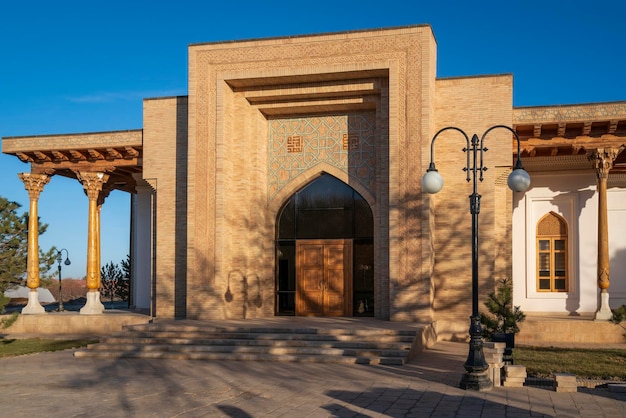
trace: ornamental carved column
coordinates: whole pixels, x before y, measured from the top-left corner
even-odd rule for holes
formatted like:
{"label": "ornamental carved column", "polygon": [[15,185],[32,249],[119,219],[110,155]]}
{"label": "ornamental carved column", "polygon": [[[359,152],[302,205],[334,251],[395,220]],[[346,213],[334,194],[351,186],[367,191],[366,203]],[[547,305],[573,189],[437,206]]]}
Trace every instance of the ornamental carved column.
{"label": "ornamental carved column", "polygon": [[109,177],[107,174],[99,172],[77,172],[77,178],[82,183],[89,200],[88,237],[86,279],[88,291],[87,294],[87,303],[80,311],[81,314],[100,314],[104,312],[104,306],[100,301],[100,238],[99,207],[98,200],[104,185],[107,181]]}
{"label": "ornamental carved column", "polygon": [[28,235],[27,264],[27,285],[30,290],[29,293],[28,304],[22,310],[22,314],[35,314],[44,313],[45,309],[40,305],[37,289],[40,284],[38,232],[38,198],[45,185],[50,181],[50,177],[45,174],[19,173],[18,177],[24,184],[25,188],[28,192],[30,201],[29,210]]}
{"label": "ornamental carved column", "polygon": [[616,158],[622,150],[622,146],[617,148],[598,148],[587,153],[587,156],[595,168],[597,179],[598,203],[598,233],[597,264],[597,282],[601,292],[600,306],[595,317],[596,320],[608,320],[612,317],[612,313],[609,304],[610,269],[608,229],[607,190],[607,183],[610,169],[611,169]]}

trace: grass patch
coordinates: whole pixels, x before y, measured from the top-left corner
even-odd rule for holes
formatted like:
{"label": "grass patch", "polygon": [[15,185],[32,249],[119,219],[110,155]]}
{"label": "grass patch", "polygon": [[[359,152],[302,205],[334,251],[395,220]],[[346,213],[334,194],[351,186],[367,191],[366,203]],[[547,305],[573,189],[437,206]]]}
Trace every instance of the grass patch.
{"label": "grass patch", "polygon": [[97,342],[97,340],[57,340],[33,338],[31,339],[0,339],[0,358],[42,352],[47,352],[84,347],[89,344]]}
{"label": "grass patch", "polygon": [[551,377],[553,373],[571,373],[580,378],[625,381],[626,377],[626,349],[571,349],[548,347],[517,347],[512,351],[515,363],[526,367],[529,376],[544,377]]}

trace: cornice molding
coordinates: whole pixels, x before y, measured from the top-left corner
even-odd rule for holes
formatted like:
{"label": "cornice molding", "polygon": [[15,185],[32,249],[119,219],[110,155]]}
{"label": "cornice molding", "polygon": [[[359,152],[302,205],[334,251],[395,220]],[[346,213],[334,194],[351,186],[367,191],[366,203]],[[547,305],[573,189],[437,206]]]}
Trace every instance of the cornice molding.
{"label": "cornice molding", "polygon": [[626,119],[626,102],[613,102],[611,103],[588,104],[578,105],[567,105],[532,107],[522,107],[513,109],[513,124],[526,124],[533,123],[537,124],[553,122],[587,121],[604,120],[622,120]]}

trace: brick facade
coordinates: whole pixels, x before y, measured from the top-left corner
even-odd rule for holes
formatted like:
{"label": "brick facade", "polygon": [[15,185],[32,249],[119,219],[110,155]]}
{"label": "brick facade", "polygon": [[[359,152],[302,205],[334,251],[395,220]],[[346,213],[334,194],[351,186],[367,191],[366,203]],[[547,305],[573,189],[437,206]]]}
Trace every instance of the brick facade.
{"label": "brick facade", "polygon": [[154,190],[155,197],[153,241],[143,245],[151,245],[154,259],[153,274],[156,278],[153,303],[155,315],[163,317],[184,317],[186,313],[186,249],[187,197],[187,113],[188,101],[186,97],[144,100],[143,157],[143,178]]}
{"label": "brick facade", "polygon": [[[436,79],[436,43],[429,25],[376,30],[195,45],[189,47],[189,96],[145,100],[141,176],[152,189],[152,242],[138,244],[152,247],[153,313],[162,318],[218,319],[268,317],[275,315],[276,261],[276,219],[283,204],[296,192],[322,173],[331,174],[357,191],[369,204],[374,218],[374,262],[375,314],[376,318],[430,323],[437,320],[440,336],[465,338],[471,306],[471,234],[468,196],[472,189],[465,179],[464,137],[457,132],[447,132],[436,139],[435,160],[446,184],[438,195],[427,196],[421,192],[420,181],[428,165],[431,139],[440,128],[451,125],[480,136],[489,126],[513,124],[512,75]],[[505,183],[512,161],[510,132],[496,130],[487,135],[484,180],[478,187],[482,198],[480,221],[480,265],[481,295],[493,290],[493,280],[511,275],[511,194]],[[101,133],[93,140],[105,140]]]}
{"label": "brick facade", "polygon": [[[172,234],[174,210],[170,204],[157,222],[157,246],[165,248],[157,267],[157,301],[162,300],[161,314],[168,316],[184,310],[188,318],[208,319],[274,316],[275,262],[275,224],[278,211],[290,196],[324,171],[353,186],[368,202],[374,215],[376,318],[397,320],[457,322],[465,334],[465,312],[469,313],[470,253],[471,246],[466,182],[462,169],[462,138],[440,138],[435,156],[447,183],[441,194],[431,198],[423,196],[418,185],[427,166],[430,140],[437,129],[447,125],[459,126],[471,135],[495,124],[512,124],[512,76],[500,76],[436,80],[436,45],[429,25],[384,30],[195,45],[189,47],[189,74],[186,245],[184,249],[170,240],[185,234]],[[483,267],[480,278],[485,282],[507,272],[507,212],[498,220],[494,214],[495,200],[506,206],[511,195],[497,183],[511,165],[510,135],[496,131],[489,136],[488,170],[479,192],[484,196],[481,223]],[[175,100],[168,100],[169,116],[158,114],[155,103],[146,102],[146,164],[155,164],[171,178],[156,185],[160,212],[164,193],[173,198],[171,186],[184,187],[180,176],[173,181],[172,145],[162,147],[163,138],[151,137],[160,124],[173,124]],[[172,280],[174,252],[186,255],[186,277]],[[186,306],[181,308],[175,283],[181,282],[187,287]],[[433,216],[434,210],[446,216]]]}

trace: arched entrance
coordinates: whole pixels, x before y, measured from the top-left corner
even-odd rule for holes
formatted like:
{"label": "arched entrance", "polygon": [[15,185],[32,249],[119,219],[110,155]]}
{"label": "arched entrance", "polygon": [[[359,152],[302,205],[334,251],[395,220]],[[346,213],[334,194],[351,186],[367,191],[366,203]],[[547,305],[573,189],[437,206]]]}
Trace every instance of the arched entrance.
{"label": "arched entrance", "polygon": [[363,197],[351,187],[331,175],[323,174],[290,197],[278,214],[276,237],[277,258],[276,289],[276,315],[357,316],[374,316],[374,283],[373,218],[371,209]]}

